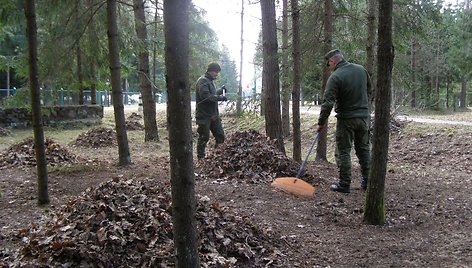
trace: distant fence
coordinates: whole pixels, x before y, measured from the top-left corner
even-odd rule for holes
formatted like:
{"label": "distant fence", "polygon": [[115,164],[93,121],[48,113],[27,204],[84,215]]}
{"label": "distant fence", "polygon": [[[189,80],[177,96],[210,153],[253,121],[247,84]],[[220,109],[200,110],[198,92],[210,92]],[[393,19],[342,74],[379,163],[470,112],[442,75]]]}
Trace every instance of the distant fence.
{"label": "distant fence", "polygon": [[[79,105],[79,91],[63,90],[54,90],[42,89],[41,92],[41,97],[42,105],[47,106],[58,106]],[[112,106],[112,91],[107,91],[97,90],[96,95],[97,105],[106,106]],[[123,92],[123,105],[136,105],[141,102],[140,97],[140,92]],[[9,95],[15,95],[18,90],[14,88],[9,90],[5,89],[0,89],[0,103],[2,103],[4,98],[5,98]],[[85,105],[91,105],[91,90],[84,90],[83,92]],[[156,94],[155,99],[158,103],[165,101],[166,97],[165,94],[160,94]]]}

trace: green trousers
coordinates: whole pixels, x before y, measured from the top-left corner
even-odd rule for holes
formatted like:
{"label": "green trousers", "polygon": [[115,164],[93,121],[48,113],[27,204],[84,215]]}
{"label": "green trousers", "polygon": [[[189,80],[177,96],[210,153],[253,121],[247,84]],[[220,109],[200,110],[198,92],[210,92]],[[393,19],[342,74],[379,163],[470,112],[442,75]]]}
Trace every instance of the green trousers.
{"label": "green trousers", "polygon": [[210,131],[214,137],[216,141],[216,146],[219,144],[224,142],[225,136],[220,117],[215,117],[202,123],[198,123],[197,132],[199,135],[197,142],[197,157],[200,159],[205,157],[206,146],[210,138]]}
{"label": "green trousers", "polygon": [[335,155],[339,173],[339,184],[342,186],[350,186],[351,182],[351,152],[352,144],[354,143],[355,152],[361,167],[362,178],[368,179],[370,167],[370,149],[369,130],[370,122],[369,118],[352,118],[346,119],[338,118],[336,125],[336,150]]}

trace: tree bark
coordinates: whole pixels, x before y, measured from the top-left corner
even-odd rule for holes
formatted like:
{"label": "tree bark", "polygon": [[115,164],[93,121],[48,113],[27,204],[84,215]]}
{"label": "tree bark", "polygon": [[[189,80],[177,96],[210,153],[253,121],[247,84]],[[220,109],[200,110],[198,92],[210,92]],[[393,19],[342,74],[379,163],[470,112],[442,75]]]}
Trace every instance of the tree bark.
{"label": "tree bark", "polygon": [[285,154],[284,142],[283,137],[280,106],[280,93],[279,72],[278,51],[276,25],[275,3],[274,0],[261,0],[262,28],[263,54],[263,84],[265,88],[264,97],[265,95],[265,127],[267,136],[272,139],[276,139],[277,146],[280,151]]}
{"label": "tree bark", "polygon": [[107,0],[107,20],[108,34],[109,56],[109,60],[111,76],[112,94],[112,100],[114,109],[115,127],[117,133],[117,137],[119,156],[119,166],[125,166],[131,164],[131,160],[125,123],[125,118],[123,100],[123,92],[121,87],[120,64],[118,41],[118,33],[116,9],[117,9],[117,0]]}
{"label": "tree bark", "polygon": [[94,15],[92,7],[93,5],[93,0],[88,0],[87,5],[90,10],[90,21],[88,27],[88,36],[90,47],[91,52],[88,56],[88,60],[90,67],[90,71],[89,75],[90,83],[91,104],[96,106],[97,102],[97,94],[96,90],[97,86],[96,65],[96,58],[97,50],[96,46],[98,37],[97,36],[94,23]]}
{"label": "tree bark", "polygon": [[78,39],[77,43],[78,42],[76,49],[77,57],[77,74],[79,90],[79,105],[84,105],[84,95],[83,82],[82,63],[82,54],[80,46],[80,42]]}
{"label": "tree bark", "polygon": [[164,0],[165,61],[166,69],[166,84],[168,95],[167,118],[169,129],[170,163],[171,167],[172,208],[174,243],[177,254],[177,267],[200,267],[198,251],[196,217],[195,182],[193,162],[193,144],[191,115],[188,53],[189,55],[189,0]]}
{"label": "tree bark", "polygon": [[411,50],[411,68],[412,82],[411,101],[411,108],[415,108],[417,106],[416,99],[416,89],[417,85],[416,78],[416,56],[417,42],[415,38],[412,39]]}
{"label": "tree bark", "polygon": [[380,225],[385,223],[384,191],[387,163],[389,143],[391,94],[391,82],[394,54],[392,36],[392,12],[393,0],[380,1],[379,10],[379,26],[378,31],[379,41],[377,53],[378,57],[377,70],[378,75],[377,86],[378,93],[375,98],[375,118],[373,138],[372,160],[367,189],[364,214],[364,222],[374,225]]}
{"label": "tree bark", "polygon": [[[325,0],[324,3],[324,54],[325,54],[332,49],[332,40],[333,24],[332,20],[333,6],[332,0]],[[327,143],[328,123],[327,126],[322,129],[319,134],[319,138],[317,143],[316,154],[316,160],[327,161]],[[331,72],[328,67],[324,64],[323,76],[322,81],[322,96],[324,95],[326,84]]]}
{"label": "tree bark", "polygon": [[467,95],[467,75],[464,75],[461,80],[461,87],[459,108],[464,109],[467,107],[466,97]]}
{"label": "tree bark", "polygon": [[138,54],[139,77],[143,108],[145,135],[145,141],[159,141],[158,130],[156,120],[156,106],[154,98],[150,79],[149,62],[149,58],[147,34],[144,1],[142,0],[134,0],[134,7],[135,25],[137,36],[143,46],[140,50]]}
{"label": "tree bark", "polygon": [[367,36],[366,59],[366,68],[372,80],[375,81],[374,76],[375,50],[375,45],[376,35],[375,31],[376,17],[376,8],[377,0],[368,0],[368,4],[367,25]]}
{"label": "tree bark", "polygon": [[282,23],[282,128],[284,137],[290,137],[290,101],[291,91],[289,81],[288,44],[288,0],[283,0]]}
{"label": "tree bark", "polygon": [[25,7],[25,14],[27,22],[26,35],[27,35],[28,45],[29,73],[32,108],[32,119],[34,135],[34,143],[37,169],[38,189],[37,200],[39,205],[50,203],[48,192],[48,183],[47,162],[45,154],[44,132],[43,127],[40,102],[41,100],[38,76],[37,43],[37,30],[35,4],[35,0],[26,0]]}
{"label": "tree bark", "polygon": [[292,20],[292,47],[293,69],[293,77],[292,100],[292,113],[293,121],[292,119],[293,135],[293,159],[298,162],[302,161],[301,153],[301,149],[300,110],[300,103],[301,67],[300,46],[299,23],[299,17],[300,11],[298,5],[298,0],[291,0]]}
{"label": "tree bark", "polygon": [[244,29],[244,1],[246,0],[241,0],[241,7],[240,28],[241,26],[240,35],[240,59],[239,78],[238,91],[237,104],[236,109],[237,107],[237,114],[238,116],[242,114],[242,87],[243,63],[243,55],[244,41],[243,37]]}

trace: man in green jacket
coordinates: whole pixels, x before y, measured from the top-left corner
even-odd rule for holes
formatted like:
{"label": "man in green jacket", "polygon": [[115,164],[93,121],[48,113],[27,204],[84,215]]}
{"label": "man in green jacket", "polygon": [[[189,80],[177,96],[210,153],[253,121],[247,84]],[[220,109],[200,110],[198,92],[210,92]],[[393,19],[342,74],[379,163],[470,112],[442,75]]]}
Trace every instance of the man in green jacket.
{"label": "man in green jacket", "polygon": [[328,79],[318,122],[318,132],[326,126],[331,111],[334,105],[337,119],[336,128],[336,157],[339,173],[339,183],[330,186],[331,191],[346,193],[350,193],[351,175],[351,153],[352,143],[354,142],[355,151],[360,163],[362,176],[361,187],[364,191],[367,187],[367,184],[370,166],[370,147],[369,134],[370,120],[369,101],[372,94],[372,89],[369,74],[363,66],[351,63],[345,60],[341,52],[337,49],[328,52],[324,57],[327,61],[327,65],[333,72]]}
{"label": "man in green jacket", "polygon": [[210,137],[210,130],[216,141],[216,146],[224,142],[225,136],[218,110],[218,101],[225,101],[228,99],[223,94],[223,90],[227,89],[223,86],[221,89],[217,90],[213,82],[218,76],[221,69],[218,63],[209,63],[206,73],[199,78],[196,83],[196,115],[195,113],[196,122],[198,126],[197,131],[199,135],[197,143],[197,156],[199,160],[205,157],[205,149]]}

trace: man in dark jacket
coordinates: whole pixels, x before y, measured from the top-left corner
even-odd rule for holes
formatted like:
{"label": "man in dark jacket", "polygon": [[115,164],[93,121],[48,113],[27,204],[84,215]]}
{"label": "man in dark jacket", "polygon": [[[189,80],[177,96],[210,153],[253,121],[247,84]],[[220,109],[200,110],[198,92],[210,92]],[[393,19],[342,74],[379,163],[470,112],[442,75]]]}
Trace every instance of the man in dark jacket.
{"label": "man in dark jacket", "polygon": [[196,115],[195,113],[196,122],[198,126],[197,131],[199,135],[197,143],[197,156],[199,160],[205,157],[205,149],[210,137],[210,130],[216,141],[216,146],[219,144],[224,142],[225,136],[218,110],[218,101],[226,101],[227,99],[223,94],[224,87],[218,90],[216,88],[213,82],[218,76],[221,69],[218,63],[210,63],[205,74],[198,79],[196,83]]}
{"label": "man in dark jacket", "polygon": [[361,167],[362,179],[361,186],[364,191],[367,187],[367,184],[370,166],[370,148],[369,135],[370,119],[369,102],[372,92],[370,77],[364,67],[346,61],[339,50],[335,49],[326,54],[327,65],[333,72],[328,79],[318,122],[318,132],[326,126],[331,111],[334,105],[337,119],[336,128],[336,159],[339,171],[339,183],[330,186],[331,191],[349,193],[351,181],[351,150],[353,141],[358,159]]}

